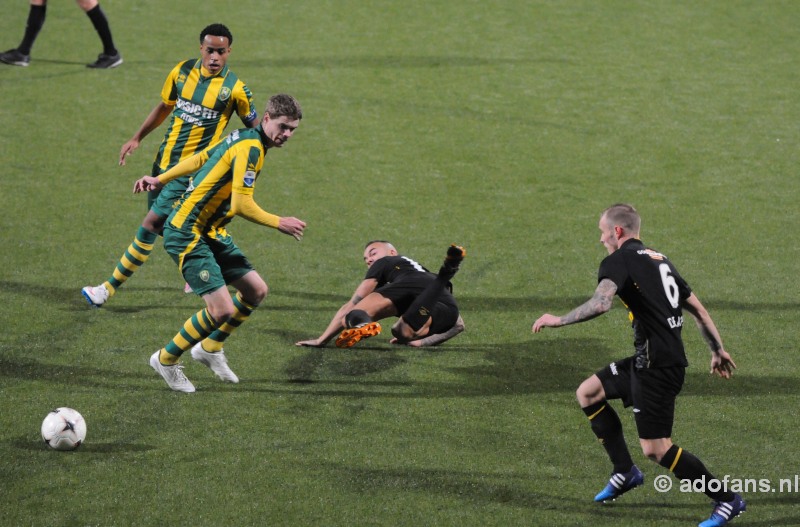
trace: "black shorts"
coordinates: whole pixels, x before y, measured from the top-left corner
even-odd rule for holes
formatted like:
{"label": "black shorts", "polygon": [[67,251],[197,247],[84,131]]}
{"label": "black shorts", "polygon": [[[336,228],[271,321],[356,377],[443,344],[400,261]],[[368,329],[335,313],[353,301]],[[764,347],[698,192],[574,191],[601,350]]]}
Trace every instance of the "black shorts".
{"label": "black shorts", "polygon": [[429,335],[444,333],[453,327],[456,324],[459,314],[458,306],[454,304],[450,304],[439,301],[434,308],[431,315],[432,319],[431,325],[429,331]]}
{"label": "black shorts", "polygon": [[[375,291],[392,302],[397,312],[398,317],[402,316],[432,280],[427,279],[423,280],[406,280],[390,283],[379,288]],[[435,334],[442,333],[450,329],[455,325],[459,315],[459,311],[456,301],[450,292],[445,290],[431,313],[432,320],[429,334]]]}
{"label": "black shorts", "polygon": [[621,399],[626,408],[632,404],[639,438],[644,439],[671,438],[674,420],[675,401],[683,386],[685,375],[685,367],[677,366],[662,368],[650,368],[638,369],[634,367],[634,358],[630,357],[610,364],[596,373],[603,386],[607,399]]}

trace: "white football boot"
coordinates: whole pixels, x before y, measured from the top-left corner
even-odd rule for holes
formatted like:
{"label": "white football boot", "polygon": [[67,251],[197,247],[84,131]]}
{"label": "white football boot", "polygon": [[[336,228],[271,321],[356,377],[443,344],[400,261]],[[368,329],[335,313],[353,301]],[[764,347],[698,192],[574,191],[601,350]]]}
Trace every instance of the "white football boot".
{"label": "white football boot", "polygon": [[96,286],[87,286],[82,289],[82,294],[89,304],[93,307],[101,307],[106,302],[109,297],[109,293],[104,284]]}
{"label": "white football boot", "polygon": [[202,347],[200,341],[191,348],[191,355],[193,359],[207,366],[222,380],[226,382],[239,383],[239,378],[229,367],[223,350],[213,353],[205,351]]}
{"label": "white football boot", "polygon": [[160,350],[157,350],[150,358],[150,364],[152,368],[162,376],[172,390],[188,393],[196,392],[193,384],[188,380],[183,372],[183,365],[178,364],[169,366],[161,364],[159,358]]}

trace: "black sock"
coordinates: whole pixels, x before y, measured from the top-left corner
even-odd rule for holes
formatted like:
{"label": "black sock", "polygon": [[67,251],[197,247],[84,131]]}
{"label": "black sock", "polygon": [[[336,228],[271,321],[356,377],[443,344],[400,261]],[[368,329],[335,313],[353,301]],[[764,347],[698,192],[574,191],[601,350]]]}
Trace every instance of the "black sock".
{"label": "black sock", "polygon": [[592,430],[605,449],[613,465],[615,473],[627,473],[633,468],[633,462],[625,441],[621,423],[617,414],[607,401],[603,401],[581,408],[590,420]]}
{"label": "black sock", "polygon": [[352,309],[345,317],[345,324],[347,328],[352,328],[360,326],[367,323],[371,322],[371,319],[365,311],[358,309]]}
{"label": "black sock", "polygon": [[37,5],[31,5],[23,39],[17,49],[21,53],[25,55],[29,55],[33,44],[37,37],[44,23],[46,14],[46,5],[39,6]]}
{"label": "black sock", "polygon": [[671,448],[663,456],[659,464],[673,472],[678,479],[692,481],[704,479],[705,483],[705,494],[710,498],[716,501],[730,501],[734,499],[734,494],[730,491],[721,488],[716,493],[709,490],[709,481],[715,479],[700,460],[692,454],[673,444]]}
{"label": "black sock", "polygon": [[432,282],[426,288],[415,300],[402,316],[403,320],[415,331],[418,331],[427,321],[430,317],[435,306],[445,287],[445,283],[437,279]]}
{"label": "black sock", "polygon": [[99,4],[92,9],[86,12],[98,34],[102,42],[104,49],[103,53],[112,56],[117,54],[118,52],[114,45],[112,36],[107,19]]}

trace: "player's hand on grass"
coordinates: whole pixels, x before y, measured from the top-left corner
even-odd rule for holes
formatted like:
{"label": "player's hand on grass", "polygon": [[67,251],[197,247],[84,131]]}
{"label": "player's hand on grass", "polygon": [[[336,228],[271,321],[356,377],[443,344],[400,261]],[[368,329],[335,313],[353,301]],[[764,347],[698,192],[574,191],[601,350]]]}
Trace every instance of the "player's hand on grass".
{"label": "player's hand on grass", "polygon": [[712,354],[711,365],[711,369],[710,373],[719,375],[719,376],[727,379],[731,378],[734,369],[736,369],[736,365],[728,353],[724,350],[721,349]]}
{"label": "player's hand on grass", "polygon": [[296,342],[295,346],[308,347],[316,347],[318,348],[325,347],[326,343],[321,340],[320,338],[316,339],[301,341]]}
{"label": "player's hand on grass", "polygon": [[137,193],[160,189],[163,185],[157,177],[148,176],[144,176],[136,181],[133,189],[133,193]]}
{"label": "player's hand on grass", "polygon": [[550,314],[544,314],[538,319],[534,323],[532,327],[532,332],[537,333],[541,331],[544,327],[557,327],[561,325],[561,318]]}
{"label": "player's hand on grass", "polygon": [[298,241],[302,240],[303,235],[306,224],[305,222],[294,217],[281,217],[279,221],[278,228],[279,231],[292,236]]}

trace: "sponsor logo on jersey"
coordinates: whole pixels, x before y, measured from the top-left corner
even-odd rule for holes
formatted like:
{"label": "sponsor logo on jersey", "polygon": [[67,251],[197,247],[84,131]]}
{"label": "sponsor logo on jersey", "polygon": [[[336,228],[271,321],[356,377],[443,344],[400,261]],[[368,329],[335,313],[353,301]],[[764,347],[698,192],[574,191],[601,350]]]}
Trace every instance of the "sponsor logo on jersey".
{"label": "sponsor logo on jersey", "polygon": [[633,407],[635,408],[633,408],[633,413],[639,413],[642,411],[638,408]]}
{"label": "sponsor logo on jersey", "polygon": [[666,256],[658,252],[651,249],[646,249],[642,250],[638,250],[636,254],[646,255],[655,260],[659,261],[664,260]]}
{"label": "sponsor logo on jersey", "polygon": [[252,187],[254,183],[256,178],[256,173],[253,171],[249,170],[245,172],[244,177],[244,185],[247,187]]}
{"label": "sponsor logo on jersey", "polygon": [[618,371],[616,363],[614,363],[612,362],[609,367],[612,374],[612,375],[616,376],[618,375]]}
{"label": "sponsor logo on jersey", "polygon": [[190,115],[197,118],[208,119],[217,119],[220,113],[212,108],[208,108],[179,97],[176,102],[176,108],[181,110],[184,115]]}
{"label": "sponsor logo on jersey", "polygon": [[231,89],[228,87],[222,87],[220,91],[218,96],[219,100],[224,101],[225,101],[230,98],[231,94]]}

